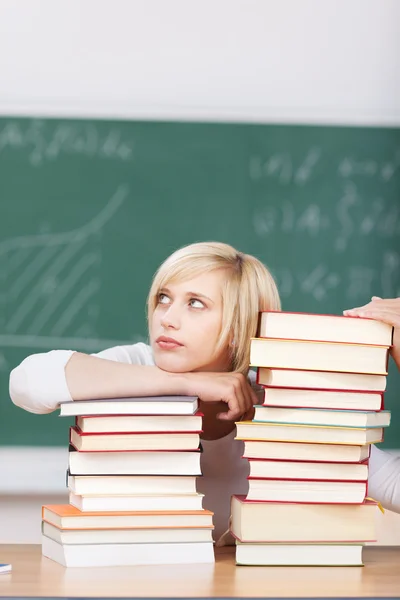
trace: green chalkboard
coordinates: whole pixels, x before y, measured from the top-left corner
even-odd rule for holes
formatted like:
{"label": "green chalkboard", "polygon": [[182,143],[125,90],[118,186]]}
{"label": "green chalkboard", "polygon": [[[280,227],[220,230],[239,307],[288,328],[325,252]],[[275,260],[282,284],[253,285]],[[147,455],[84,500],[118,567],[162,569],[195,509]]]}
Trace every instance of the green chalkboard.
{"label": "green chalkboard", "polygon": [[[8,374],[27,354],[60,348],[94,352],[116,344],[146,340],[145,300],[153,272],[168,254],[181,245],[202,240],[225,241],[262,259],[276,276],[285,310],[332,313],[367,302],[372,294],[388,297],[400,295],[400,129],[274,125],[43,119],[0,119],[0,445],[66,445],[68,421],[54,415],[34,416],[13,406],[8,395]],[[393,412],[393,424],[386,434],[386,447],[400,447],[399,374],[391,367],[386,403]]]}

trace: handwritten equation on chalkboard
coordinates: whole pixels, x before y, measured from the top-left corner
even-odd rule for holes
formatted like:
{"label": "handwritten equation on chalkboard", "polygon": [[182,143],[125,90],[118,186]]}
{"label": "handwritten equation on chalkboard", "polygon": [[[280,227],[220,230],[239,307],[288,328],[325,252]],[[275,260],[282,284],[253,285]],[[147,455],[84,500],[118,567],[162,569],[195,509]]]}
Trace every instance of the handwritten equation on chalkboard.
{"label": "handwritten equation on chalkboard", "polygon": [[[316,301],[321,303],[340,286],[344,289],[344,296],[350,305],[367,299],[379,289],[383,297],[400,296],[400,144],[389,159],[381,160],[370,158],[359,159],[353,156],[338,157],[327,169],[323,147],[311,147],[297,162],[289,151],[285,152],[251,156],[248,165],[249,177],[257,191],[258,201],[252,215],[252,223],[255,235],[261,240],[279,237],[290,246],[296,238],[301,240],[301,246],[324,247],[326,260],[318,260],[321,253],[317,251],[312,265],[303,264],[294,268],[287,264],[274,269],[281,296],[286,299],[297,293],[308,294]],[[372,245],[381,242],[385,245],[376,261],[353,259],[352,245]],[[318,176],[326,177],[328,168],[330,182],[333,178],[335,190],[329,202],[324,197],[324,182],[316,186],[315,181]],[[304,202],[304,194],[310,188],[309,198]],[[302,192],[301,197],[296,193],[300,188]],[[340,269],[331,266],[340,263]]]}

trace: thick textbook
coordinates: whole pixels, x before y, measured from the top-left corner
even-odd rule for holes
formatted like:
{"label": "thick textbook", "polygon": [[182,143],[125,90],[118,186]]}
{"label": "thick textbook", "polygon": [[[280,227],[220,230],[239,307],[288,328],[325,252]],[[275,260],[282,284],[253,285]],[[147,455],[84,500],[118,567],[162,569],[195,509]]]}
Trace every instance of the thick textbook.
{"label": "thick textbook", "polygon": [[174,543],[104,544],[76,544],[62,545],[42,534],[42,555],[66,567],[101,567],[170,564],[181,564],[214,563],[214,551],[212,542],[190,543]]}
{"label": "thick textbook", "polygon": [[277,339],[253,338],[251,342],[250,357],[251,366],[272,368],[303,369],[318,371],[342,372],[387,375],[389,348],[385,346],[377,346],[345,343],[310,341],[287,340]]}
{"label": "thick textbook", "polygon": [[377,507],[377,502],[366,500],[361,504],[313,504],[266,502],[255,502],[246,500],[244,496],[233,496],[231,502],[231,533],[242,542],[353,542],[376,541],[375,518]]}
{"label": "thick textbook", "polygon": [[383,322],[367,318],[351,317],[340,315],[301,313],[279,311],[265,311],[260,313],[258,336],[272,338],[306,340],[355,343],[360,344],[391,346],[393,341],[393,327]]}

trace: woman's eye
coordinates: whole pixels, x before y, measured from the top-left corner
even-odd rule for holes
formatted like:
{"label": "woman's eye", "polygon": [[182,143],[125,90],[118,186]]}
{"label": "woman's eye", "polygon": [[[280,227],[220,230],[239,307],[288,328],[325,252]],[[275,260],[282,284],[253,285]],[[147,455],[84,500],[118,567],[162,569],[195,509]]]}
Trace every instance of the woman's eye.
{"label": "woman's eye", "polygon": [[204,308],[204,303],[197,299],[191,299],[189,303],[194,308]]}
{"label": "woman's eye", "polygon": [[169,297],[164,294],[160,293],[158,296],[158,300],[159,304],[167,304],[169,301]]}

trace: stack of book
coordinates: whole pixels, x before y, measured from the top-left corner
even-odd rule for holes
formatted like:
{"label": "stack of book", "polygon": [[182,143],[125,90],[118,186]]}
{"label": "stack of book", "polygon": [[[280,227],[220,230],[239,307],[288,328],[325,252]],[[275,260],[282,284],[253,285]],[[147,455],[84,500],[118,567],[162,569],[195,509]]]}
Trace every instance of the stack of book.
{"label": "stack of book", "polygon": [[281,565],[362,565],[362,543],[375,540],[375,501],[368,499],[368,462],[371,444],[383,441],[385,427],[390,424],[390,412],[383,409],[389,350],[392,343],[393,330],[391,326],[370,319],[282,312],[266,312],[260,314],[258,337],[251,340],[251,365],[257,367],[257,380],[264,388],[263,404],[255,407],[254,420],[237,422],[237,439],[244,440],[244,457],[250,461],[249,489],[247,497],[232,497],[231,530],[236,539],[236,563],[241,564]]}
{"label": "stack of book", "polygon": [[168,396],[65,402],[60,407],[60,416],[75,416],[75,426],[70,428],[69,465],[67,476],[70,504],[42,506],[42,554],[66,566],[112,566],[214,562],[212,534],[212,513],[202,508],[203,495],[196,492],[196,479],[200,474],[200,436],[202,425],[202,414],[198,412],[198,398],[186,396]]}

